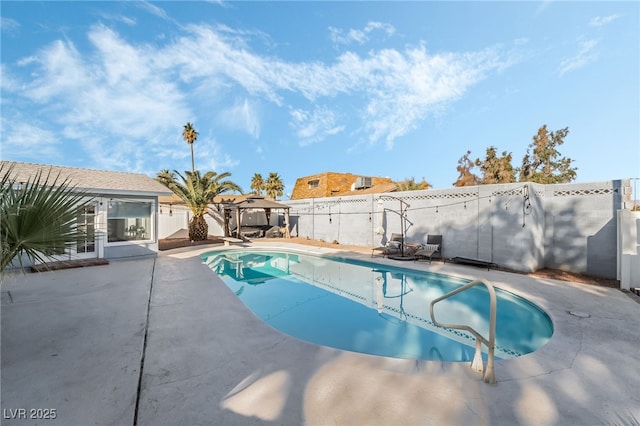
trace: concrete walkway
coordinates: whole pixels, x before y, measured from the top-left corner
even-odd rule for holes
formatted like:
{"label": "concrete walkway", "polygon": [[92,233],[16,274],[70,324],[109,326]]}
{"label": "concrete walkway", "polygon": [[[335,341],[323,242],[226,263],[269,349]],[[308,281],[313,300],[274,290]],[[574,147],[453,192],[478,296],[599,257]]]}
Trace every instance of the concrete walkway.
{"label": "concrete walkway", "polygon": [[[364,355],[321,347],[280,334],[255,317],[214,273],[200,261],[198,254],[212,249],[208,247],[195,250],[176,250],[161,254],[157,259],[121,262],[89,268],[30,274],[5,281],[2,288],[2,424],[121,425],[351,425],[571,425],[636,424],[640,419],[640,304],[629,295],[614,289],[556,281],[442,263],[403,265],[470,278],[486,278],[499,286],[530,299],[548,312],[556,330],[550,342],[538,351],[520,358],[496,361],[497,386],[486,385],[465,363],[416,362]],[[7,418],[20,409],[56,409],[56,419],[43,421]],[[149,293],[151,295],[144,356],[142,360]],[[588,319],[569,315],[567,311],[588,312]],[[296,246],[306,251],[323,252],[327,249]],[[138,383],[141,361],[144,367],[139,392]],[[354,257],[370,260],[367,255],[351,252]]]}

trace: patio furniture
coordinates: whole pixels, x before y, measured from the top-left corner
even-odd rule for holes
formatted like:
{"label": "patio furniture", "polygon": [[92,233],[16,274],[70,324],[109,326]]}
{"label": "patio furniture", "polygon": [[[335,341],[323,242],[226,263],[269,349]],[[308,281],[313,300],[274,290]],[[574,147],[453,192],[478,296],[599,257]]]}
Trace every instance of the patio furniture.
{"label": "patio furniture", "polygon": [[242,226],[240,229],[240,236],[244,238],[255,238],[262,237],[263,233],[262,229],[258,227]]}
{"label": "patio furniture", "polygon": [[391,238],[387,241],[385,245],[373,248],[372,251],[371,257],[373,257],[375,252],[381,252],[383,257],[392,254],[396,254],[401,253],[402,250],[403,238],[402,234],[392,233]]}
{"label": "patio furniture", "polygon": [[441,245],[442,247],[442,235],[428,235],[427,239],[427,243],[422,245],[414,254],[416,260],[424,259],[424,260],[428,259],[430,264],[433,258],[442,259]]}

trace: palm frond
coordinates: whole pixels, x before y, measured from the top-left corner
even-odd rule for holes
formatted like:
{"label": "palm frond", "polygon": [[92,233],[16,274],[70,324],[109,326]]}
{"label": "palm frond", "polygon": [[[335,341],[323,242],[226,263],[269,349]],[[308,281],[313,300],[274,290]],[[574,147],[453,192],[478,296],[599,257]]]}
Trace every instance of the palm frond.
{"label": "palm frond", "polygon": [[182,174],[176,171],[169,173],[166,169],[157,174],[157,180],[162,183],[175,193],[186,205],[192,212],[196,216],[202,216],[206,213],[208,205],[212,203],[214,198],[221,193],[232,191],[242,192],[241,188],[236,184],[229,180],[220,181],[232,175],[227,172],[219,174],[210,170],[203,175],[197,170],[193,171],[186,171]]}
{"label": "palm frond", "polygon": [[70,184],[69,179],[61,179],[60,174],[52,177],[50,169],[45,176],[42,170],[23,184],[18,184],[11,176],[12,166],[5,170],[1,170],[2,198],[0,207],[2,246],[1,272],[15,260],[23,268],[23,256],[27,257],[31,263],[44,262],[65,251],[86,237],[77,224],[78,211],[88,205],[91,201],[86,194]]}

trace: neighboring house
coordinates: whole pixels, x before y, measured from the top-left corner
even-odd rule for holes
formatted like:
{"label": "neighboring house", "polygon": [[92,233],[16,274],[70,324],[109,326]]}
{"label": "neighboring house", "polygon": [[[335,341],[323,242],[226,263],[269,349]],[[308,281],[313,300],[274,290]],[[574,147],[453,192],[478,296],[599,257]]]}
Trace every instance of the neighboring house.
{"label": "neighboring house", "polygon": [[298,199],[317,198],[346,195],[355,195],[365,193],[374,193],[391,192],[396,190],[397,186],[390,178],[378,177],[368,177],[344,173],[327,172],[319,174],[303,177],[297,179],[291,196],[292,200]]}
{"label": "neighboring house", "polygon": [[112,259],[145,256],[156,256],[158,251],[158,197],[171,194],[170,190],[152,178],[143,174],[76,168],[38,164],[1,161],[3,171],[12,166],[12,176],[19,182],[32,181],[37,172],[42,171],[42,180],[49,174],[49,183],[57,177],[59,183],[68,180],[71,186],[86,194],[91,201],[87,207],[78,212],[78,225],[86,230],[88,234],[94,236],[80,243],[70,252],[60,256],[59,260],[69,259],[98,258]]}

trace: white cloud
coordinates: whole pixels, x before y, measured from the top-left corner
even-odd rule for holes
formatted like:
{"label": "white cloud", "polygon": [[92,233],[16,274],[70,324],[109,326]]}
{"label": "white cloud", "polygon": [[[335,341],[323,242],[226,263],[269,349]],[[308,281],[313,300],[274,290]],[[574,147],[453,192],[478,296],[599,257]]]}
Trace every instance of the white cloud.
{"label": "white cloud", "polygon": [[4,17],[0,17],[0,30],[9,32],[13,32],[17,30],[20,26],[19,22],[13,19]]}
{"label": "white cloud", "polygon": [[18,77],[13,76],[11,71],[8,67],[3,64],[0,64],[0,92],[4,92],[5,95],[7,91],[8,92],[12,92],[20,89],[21,83]]}
{"label": "white cloud", "polygon": [[153,4],[148,1],[140,1],[135,3],[137,6],[153,15],[165,20],[170,20],[165,10]]}
{"label": "white cloud", "polygon": [[[490,73],[511,65],[510,59],[495,49],[464,53],[429,54],[423,45],[398,49],[371,50],[365,57],[348,51],[331,62],[289,62],[277,57],[258,54],[251,49],[250,41],[256,34],[202,25],[183,28],[182,37],[174,37],[158,45],[130,42],[105,25],[95,25],[87,35],[93,49],[80,53],[72,41],[58,40],[20,61],[18,68],[10,70],[12,94],[29,103],[29,111],[36,111],[54,123],[51,138],[63,138],[87,151],[101,168],[139,170],[151,159],[173,158],[190,167],[188,152],[180,141],[181,126],[175,124],[198,119],[196,111],[209,115],[213,104],[232,128],[242,129],[256,139],[260,136],[262,126],[256,105],[264,101],[289,110],[291,115],[289,124],[302,145],[316,143],[344,131],[362,134],[369,143],[383,141],[391,148],[396,139],[415,129],[423,119],[461,97],[471,87]],[[209,166],[233,167],[238,163],[215,146],[208,146],[204,157],[205,144],[198,143],[198,158],[208,158]],[[389,35],[395,31],[392,27],[374,22],[367,25],[362,32],[383,31]],[[162,10],[145,2],[144,6],[162,17]],[[339,111],[333,106],[344,100],[345,107]],[[240,101],[229,105],[229,94]],[[3,91],[5,70],[3,65]]]}
{"label": "white cloud", "polygon": [[115,32],[99,24],[90,31],[89,38],[95,49],[91,54],[81,55],[71,42],[57,41],[42,49],[35,56],[21,62],[21,67],[29,69],[31,78],[24,82],[24,96],[40,106],[61,129],[59,136],[78,143],[103,167],[121,168],[126,164],[135,170],[135,164],[145,159],[146,155],[140,147],[143,143],[147,145],[165,144],[163,136],[175,131],[175,119],[191,116],[182,94],[169,76],[163,75],[154,62],[154,52],[147,47],[135,47],[122,40]]}
{"label": "white cloud", "polygon": [[55,159],[61,159],[61,148],[59,140],[56,138],[55,133],[41,127],[37,124],[29,123],[16,117],[8,118],[4,114],[1,120],[2,147],[1,153],[3,158],[9,158],[19,155],[27,161],[40,162],[42,158]]}
{"label": "white cloud", "polygon": [[598,43],[596,40],[581,40],[579,43],[579,49],[578,53],[571,57],[561,60],[558,70],[559,75],[562,76],[568,72],[581,68],[594,61],[597,59],[597,52],[594,51]]}
{"label": "white cloud", "polygon": [[374,21],[367,24],[364,29],[352,29],[344,30],[339,28],[329,27],[329,37],[333,43],[347,45],[353,42],[361,45],[369,41],[369,35],[374,31],[381,31],[388,37],[392,36],[395,32],[395,29],[392,25]]}
{"label": "white cloud", "polygon": [[301,146],[304,146],[319,142],[326,138],[329,135],[334,135],[344,130],[345,126],[336,124],[337,118],[334,112],[323,106],[312,111],[299,110],[294,110],[290,111],[291,120],[289,124],[293,128]]}
{"label": "white cloud", "polygon": [[612,22],[620,17],[620,15],[614,14],[615,15],[611,15],[603,17],[599,16],[592,19],[589,23],[590,26],[597,27],[601,27],[606,25]]}
{"label": "white cloud", "polygon": [[123,23],[130,26],[135,26],[137,22],[135,19],[128,16],[122,15],[116,15],[110,14],[103,12],[99,12],[99,16],[104,19]]}
{"label": "white cloud", "polygon": [[203,170],[214,170],[221,174],[224,171],[228,171],[238,165],[239,161],[232,158],[227,154],[223,152],[221,146],[214,140],[212,141],[203,141],[193,148],[196,150],[196,168]]}
{"label": "white cloud", "polygon": [[258,113],[255,106],[247,99],[241,102],[237,102],[230,107],[224,110],[219,114],[221,122],[230,128],[242,131],[252,136],[253,138],[258,139],[260,135],[260,121]]}

